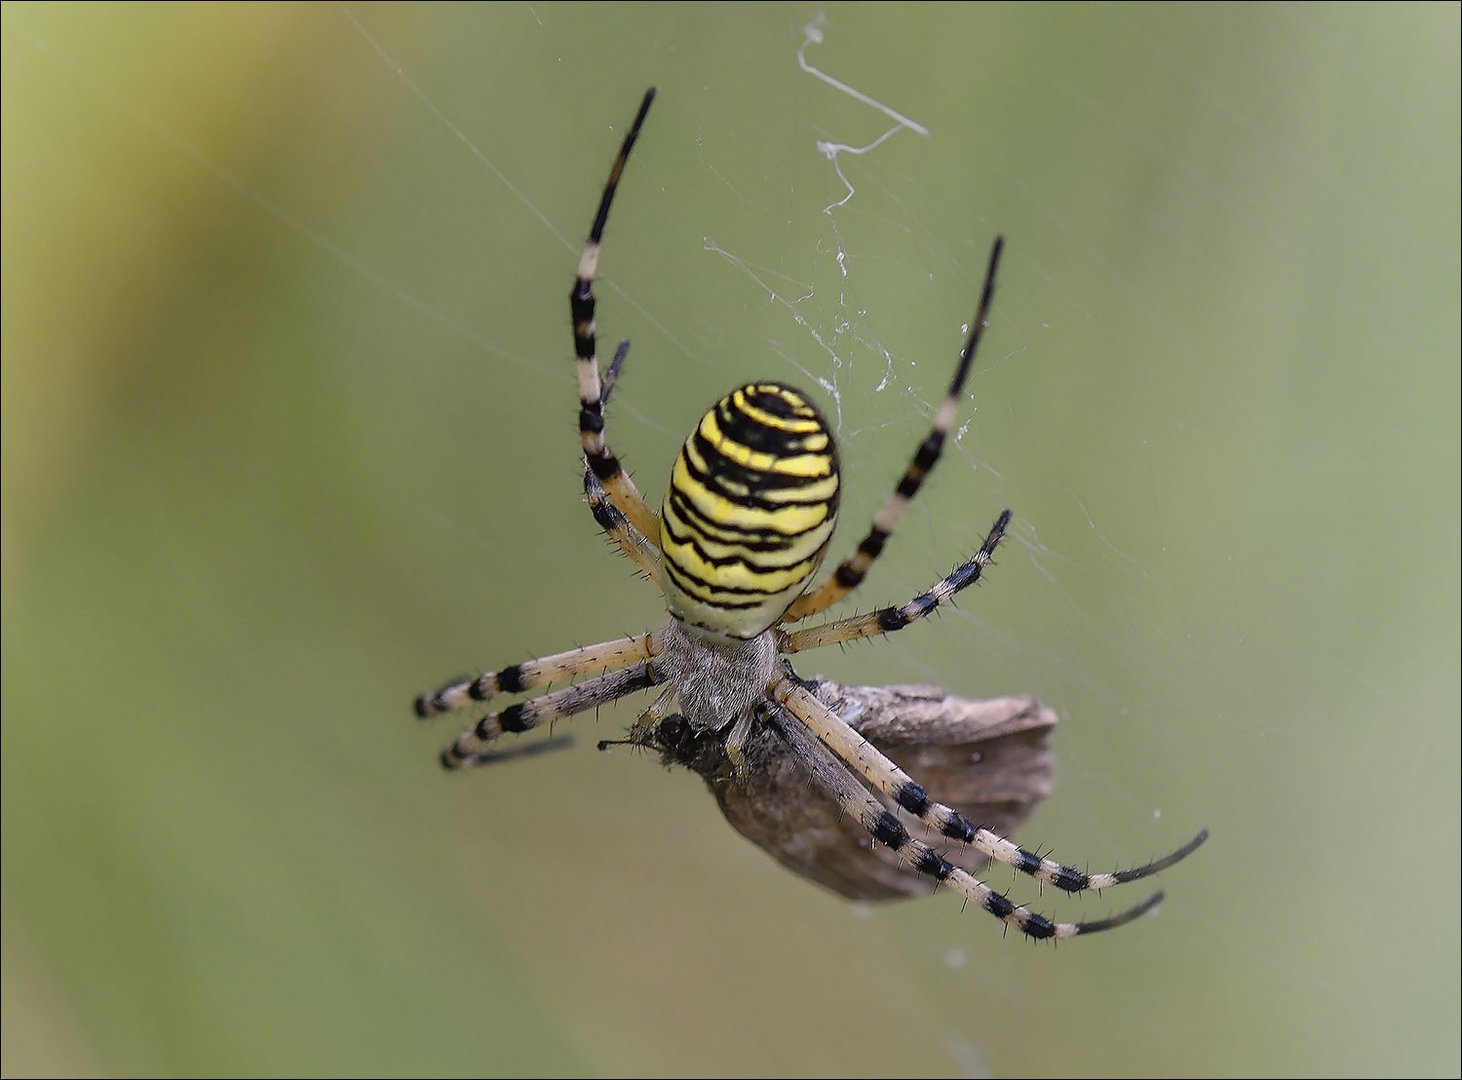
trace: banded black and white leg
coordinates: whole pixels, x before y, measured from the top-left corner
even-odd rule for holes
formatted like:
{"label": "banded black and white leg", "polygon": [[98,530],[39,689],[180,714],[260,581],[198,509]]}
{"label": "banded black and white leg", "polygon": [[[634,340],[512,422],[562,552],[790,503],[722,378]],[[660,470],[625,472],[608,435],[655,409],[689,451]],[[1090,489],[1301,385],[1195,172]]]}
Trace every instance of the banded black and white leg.
{"label": "banded black and white leg", "polygon": [[487,715],[472,728],[465,731],[441,752],[442,767],[452,770],[490,763],[495,757],[485,748],[504,733],[521,733],[551,722],[603,706],[631,694],[661,684],[664,680],[651,661],[644,661],[617,671],[610,672],[568,687],[539,696]]}
{"label": "banded black and white leg", "polygon": [[852,556],[842,562],[822,585],[798,598],[779,621],[783,625],[801,620],[824,611],[854,590],[861,584],[943,451],[944,444],[957,416],[964,386],[972,366],[993,298],[996,276],[1003,245],[1003,237],[997,237],[990,254],[985,281],[975,317],[948,391],[936,414],[931,431],[919,446],[894,491],[885,501],[868,532]]}
{"label": "banded black and white leg", "polygon": [[1067,893],[1107,888],[1140,879],[1166,869],[1187,856],[1207,839],[1206,829],[1172,853],[1150,863],[1125,870],[1091,874],[1042,857],[1024,849],[1009,840],[964,818],[950,807],[929,798],[924,788],[807,690],[788,665],[768,684],[768,697],[786,711],[838,759],[872,787],[945,838],[968,845],[988,857]]}
{"label": "banded black and white leg", "polygon": [[638,660],[647,660],[659,654],[661,647],[654,633],[644,633],[587,646],[516,664],[466,680],[448,684],[433,692],[421,694],[414,701],[417,716],[424,718],[481,704],[500,693],[521,693],[558,681],[573,679],[592,672],[602,672],[622,667]]}
{"label": "banded black and white leg", "polygon": [[1000,514],[978,551],[969,559],[925,592],[902,605],[889,607],[825,624],[791,631],[779,631],[779,647],[782,653],[789,654],[891,633],[904,628],[932,613],[964,589],[978,582],[1006,531],[1011,519],[1010,510],[1005,510]]}
{"label": "banded black and white leg", "polygon": [[579,429],[585,462],[604,490],[607,500],[643,538],[656,538],[659,534],[658,516],[639,492],[604,437],[604,398],[597,356],[596,333],[596,301],[593,290],[604,231],[617,186],[656,92],[652,88],[646,93],[612,167],[581,258],[570,299],[579,393]]}
{"label": "banded black and white leg", "polygon": [[[601,482],[590,467],[586,458],[583,478],[585,497],[595,521],[615,545],[658,587],[663,589],[660,551],[657,537],[653,540],[642,535],[624,516],[609,497]],[[602,379],[600,397],[601,409],[607,406],[611,393],[626,360],[630,343],[626,340],[620,343]]]}
{"label": "banded black and white leg", "polygon": [[905,868],[927,876],[936,883],[945,884],[992,915],[1034,939],[1066,938],[1117,928],[1145,914],[1162,899],[1163,893],[1156,892],[1139,904],[1108,918],[1074,923],[1055,921],[1014,903],[965,870],[949,862],[926,843],[910,835],[898,817],[877,800],[844,766],[830,750],[804,728],[796,715],[772,701],[761,708],[761,721],[778,737],[809,774],[813,782],[861,824],[877,842],[891,849]]}

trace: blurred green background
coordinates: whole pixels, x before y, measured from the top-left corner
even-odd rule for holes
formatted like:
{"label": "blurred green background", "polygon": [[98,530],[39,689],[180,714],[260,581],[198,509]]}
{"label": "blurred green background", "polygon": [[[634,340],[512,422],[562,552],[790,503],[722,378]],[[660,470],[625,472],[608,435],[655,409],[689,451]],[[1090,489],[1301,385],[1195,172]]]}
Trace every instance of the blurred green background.
{"label": "blurred green background", "polygon": [[[1457,1074],[1459,991],[1459,7],[1304,6],[62,6],[3,7],[3,1069],[4,1073],[1169,1074]],[[636,342],[611,418],[611,437],[656,502],[678,442],[714,397],[751,376],[819,387],[844,447],[846,552],[905,463],[947,379],[995,232],[1010,241],[996,309],[955,446],[864,590],[862,606],[906,599],[971,550],[1002,505],[1018,518],[995,572],[956,611],[893,640],[806,658],[802,669],[866,683],[932,679],[968,696],[1034,691],[1058,710],[1056,790],[1021,837],[1093,869],[1139,861],[1210,827],[1210,845],[1168,875],[1159,917],[1059,948],[1032,947],[949,895],[869,911],[791,877],[729,830],[695,777],[591,745],[634,719],[633,703],[568,723],[578,747],[481,774],[443,777],[433,756],[458,723],[414,721],[411,696],[449,677],[657,625],[658,598],[607,550],[580,501],[566,294],[602,179],[643,87],[663,91],[622,188],[603,261],[601,331]],[[1058,917],[1094,917],[1142,894],[1062,899],[996,873],[992,880]],[[807,63],[929,129],[893,133],[890,118],[798,66]]]}

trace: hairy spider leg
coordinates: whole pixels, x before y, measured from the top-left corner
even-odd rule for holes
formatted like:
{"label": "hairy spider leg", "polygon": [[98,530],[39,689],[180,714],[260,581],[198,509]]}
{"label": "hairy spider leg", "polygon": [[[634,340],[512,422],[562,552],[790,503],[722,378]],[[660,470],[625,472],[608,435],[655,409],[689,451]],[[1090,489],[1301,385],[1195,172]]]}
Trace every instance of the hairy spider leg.
{"label": "hairy spider leg", "polygon": [[493,756],[482,752],[487,745],[504,733],[520,733],[553,721],[608,704],[628,695],[660,684],[663,679],[649,660],[514,705],[486,716],[442,751],[439,761],[448,770],[490,763]]}
{"label": "hairy spider leg", "polygon": [[924,788],[807,690],[787,666],[768,686],[768,696],[794,717],[834,755],[877,790],[944,837],[969,845],[988,857],[1061,890],[1072,893],[1105,888],[1146,877],[1179,862],[1207,839],[1206,829],[1171,854],[1142,866],[1114,872],[1089,874],[1039,856],[990,831],[973,824],[946,805],[930,799]]}
{"label": "hairy spider leg", "polygon": [[634,661],[651,658],[658,653],[659,647],[654,634],[646,633],[617,639],[511,665],[495,672],[488,672],[470,680],[451,683],[433,692],[419,695],[415,700],[415,710],[418,716],[424,718],[482,703],[499,693],[520,693],[556,681],[575,678],[588,673],[621,667]]}
{"label": "hairy spider leg", "polygon": [[820,741],[808,733],[788,710],[770,702],[763,712],[763,723],[782,740],[817,785],[867,830],[874,840],[894,851],[903,867],[947,885],[990,914],[1034,939],[1067,938],[1116,928],[1143,916],[1163,899],[1159,890],[1137,905],[1108,918],[1076,923],[1057,922],[1014,903],[963,869],[952,864],[925,843],[911,836],[896,816],[879,802]]}
{"label": "hairy spider leg", "polygon": [[995,549],[1003,537],[1010,521],[1010,511],[1002,511],[977,553],[925,592],[902,605],[885,608],[825,624],[793,631],[781,631],[780,649],[785,655],[895,632],[929,615],[965,588],[978,582],[985,567],[991,563]]}
{"label": "hairy spider leg", "polygon": [[886,500],[853,555],[843,561],[820,587],[799,597],[782,616],[781,623],[792,623],[819,613],[841,600],[861,584],[943,451],[943,446],[956,418],[964,385],[972,367],[993,299],[998,266],[1003,248],[1003,236],[997,236],[992,247],[978,308],[949,389],[936,415],[931,431],[919,446],[894,491]]}
{"label": "hairy spider leg", "polygon": [[579,392],[579,426],[583,455],[588,466],[603,487],[611,503],[645,539],[659,536],[659,520],[625,471],[604,437],[604,409],[596,342],[596,300],[593,289],[605,226],[618,183],[656,93],[653,87],[647,91],[610,171],[580,262],[570,298]]}

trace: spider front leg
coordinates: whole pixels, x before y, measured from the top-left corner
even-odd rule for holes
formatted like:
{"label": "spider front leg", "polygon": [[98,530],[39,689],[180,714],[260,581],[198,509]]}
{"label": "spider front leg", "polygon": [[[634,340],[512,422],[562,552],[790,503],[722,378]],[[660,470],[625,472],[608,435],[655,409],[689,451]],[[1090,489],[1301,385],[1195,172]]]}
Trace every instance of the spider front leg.
{"label": "spider front leg", "polygon": [[964,385],[972,366],[993,298],[997,270],[1003,246],[1003,237],[997,237],[990,253],[986,276],[975,318],[948,391],[937,413],[930,433],[920,445],[895,489],[882,506],[868,532],[852,556],[845,560],[819,588],[798,598],[780,619],[783,624],[795,622],[826,610],[859,586],[907,510],[926,477],[940,458],[946,438],[958,414],[958,408]]}
{"label": "spider front leg", "polygon": [[1145,877],[1169,867],[1187,856],[1207,839],[1207,830],[1201,830],[1193,839],[1169,855],[1139,867],[1092,875],[1034,854],[991,831],[970,822],[948,806],[930,799],[925,789],[808,691],[787,667],[770,682],[767,695],[794,717],[830,752],[877,791],[945,837],[966,844],[994,860],[1063,891],[1072,893],[1106,888]]}
{"label": "spider front leg", "polygon": [[1055,922],[1009,900],[961,868],[950,863],[928,845],[910,835],[898,818],[874,797],[829,749],[802,726],[797,715],[770,700],[761,710],[761,721],[782,741],[811,777],[812,781],[867,830],[874,840],[895,852],[902,866],[949,886],[990,914],[1034,939],[1065,938],[1117,928],[1145,914],[1163,898],[1159,891],[1137,905],[1105,919],[1074,923]]}
{"label": "spider front leg", "polygon": [[647,92],[612,167],[581,258],[570,299],[580,403],[579,422],[582,449],[586,463],[607,494],[608,500],[638,533],[647,539],[659,537],[659,518],[638,491],[604,437],[604,398],[597,356],[596,333],[596,300],[593,289],[604,230],[617,186],[655,94],[653,87]]}

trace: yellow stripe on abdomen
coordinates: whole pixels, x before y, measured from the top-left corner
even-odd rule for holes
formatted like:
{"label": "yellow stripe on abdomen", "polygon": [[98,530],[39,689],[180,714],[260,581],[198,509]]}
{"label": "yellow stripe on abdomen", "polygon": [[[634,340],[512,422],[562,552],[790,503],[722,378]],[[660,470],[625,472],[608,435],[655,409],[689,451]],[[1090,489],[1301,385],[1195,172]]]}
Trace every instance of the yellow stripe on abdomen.
{"label": "yellow stripe on abdomen", "polygon": [[753,383],[736,389],[707,412],[678,455],[662,510],[661,544],[664,560],[667,603],[672,614],[686,623],[717,635],[748,640],[770,627],[802,591],[822,560],[836,520],[839,476],[835,445],[820,412],[798,391],[777,383]]}

